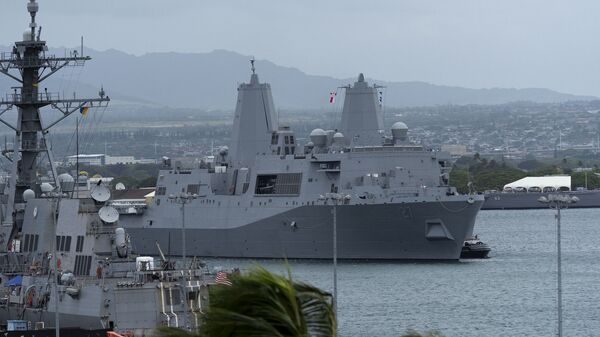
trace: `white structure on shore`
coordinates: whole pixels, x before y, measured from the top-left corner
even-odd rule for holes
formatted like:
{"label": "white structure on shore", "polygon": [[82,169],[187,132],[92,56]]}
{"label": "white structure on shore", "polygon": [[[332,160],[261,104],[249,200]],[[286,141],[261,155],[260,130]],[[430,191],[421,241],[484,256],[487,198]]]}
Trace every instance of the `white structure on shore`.
{"label": "white structure on shore", "polygon": [[136,164],[140,163],[144,164],[157,162],[153,159],[135,159],[134,156],[112,156],[104,154],[81,154],[77,155],[68,156],[67,159],[66,164],[71,165],[75,165],[78,161],[80,165],[97,166],[105,165],[126,164]]}

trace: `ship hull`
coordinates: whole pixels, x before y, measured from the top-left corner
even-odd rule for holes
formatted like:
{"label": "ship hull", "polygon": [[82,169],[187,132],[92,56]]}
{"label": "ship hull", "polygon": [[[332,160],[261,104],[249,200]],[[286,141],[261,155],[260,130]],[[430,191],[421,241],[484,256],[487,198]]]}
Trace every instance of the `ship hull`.
{"label": "ship hull", "polygon": [[[541,196],[546,196],[550,193],[535,193],[531,192],[527,193],[505,193],[500,192],[496,193],[485,193],[485,200],[481,209],[483,210],[522,209],[537,209],[548,208],[547,204],[540,203],[538,200]],[[571,196],[575,196],[580,199],[577,203],[569,204],[569,208],[600,208],[600,190],[588,190],[586,191],[579,191],[561,192],[558,194],[565,194]]]}
{"label": "ship hull", "polygon": [[[472,234],[476,216],[483,200],[458,201],[346,205],[337,206],[337,239],[338,259],[407,260],[459,260],[464,239]],[[331,259],[333,254],[333,205],[311,206],[298,207],[235,228],[200,228],[198,218],[186,220],[186,256],[246,258]],[[181,255],[182,232],[179,218],[159,219],[151,226],[146,226],[142,216],[122,216],[120,222],[131,235],[134,249],[140,254],[157,255],[156,241],[166,253],[173,255]],[[158,224],[168,222],[171,228],[158,228]],[[231,208],[231,212],[240,210]]]}

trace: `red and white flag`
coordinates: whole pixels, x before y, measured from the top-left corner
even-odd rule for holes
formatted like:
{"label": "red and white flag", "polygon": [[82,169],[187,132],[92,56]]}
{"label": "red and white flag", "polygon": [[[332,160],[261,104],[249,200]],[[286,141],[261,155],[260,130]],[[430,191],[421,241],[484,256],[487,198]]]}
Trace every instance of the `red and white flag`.
{"label": "red and white flag", "polygon": [[227,273],[223,271],[216,272],[215,283],[220,284],[228,285],[231,286],[232,284],[228,279]]}
{"label": "red and white flag", "polygon": [[335,98],[337,94],[337,92],[330,92],[330,96],[329,103],[332,104],[335,102]]}

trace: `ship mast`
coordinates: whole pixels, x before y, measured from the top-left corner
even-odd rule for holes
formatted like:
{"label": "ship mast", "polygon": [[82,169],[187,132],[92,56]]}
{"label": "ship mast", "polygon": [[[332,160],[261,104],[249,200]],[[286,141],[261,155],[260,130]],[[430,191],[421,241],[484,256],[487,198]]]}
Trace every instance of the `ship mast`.
{"label": "ship mast", "polygon": [[[37,24],[35,20],[39,6],[35,0],[30,0],[27,4],[27,9],[31,16],[30,29],[23,34],[23,41],[16,42],[11,52],[0,53],[0,72],[18,82],[20,86],[12,87],[13,91],[0,100],[0,122],[15,131],[15,146],[12,158],[12,168],[9,183],[9,191],[5,209],[2,215],[2,224],[0,228],[0,252],[7,250],[8,245],[21,229],[24,208],[23,191],[30,189],[40,195],[40,183],[37,178],[38,162],[41,153],[46,153],[56,182],[56,175],[51,153],[47,146],[46,135],[50,128],[80,109],[86,108],[106,106],[110,100],[102,88],[97,98],[82,99],[61,97],[58,93],[50,93],[46,88],[39,90],[42,82],[64,67],[69,66],[81,66],[92,58],[83,55],[83,47],[80,54],[76,49],[63,58],[45,54],[48,49],[45,41],[41,40],[41,26],[36,32]],[[47,105],[63,113],[58,119],[44,124],[39,109]],[[3,115],[14,107],[17,107],[17,121],[15,125],[5,119]]]}

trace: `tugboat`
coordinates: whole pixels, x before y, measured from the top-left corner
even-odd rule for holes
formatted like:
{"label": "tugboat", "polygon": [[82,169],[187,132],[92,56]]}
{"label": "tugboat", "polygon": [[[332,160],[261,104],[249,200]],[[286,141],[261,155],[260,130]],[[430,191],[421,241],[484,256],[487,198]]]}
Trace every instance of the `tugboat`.
{"label": "tugboat", "polygon": [[476,234],[474,237],[469,238],[465,240],[463,245],[460,257],[462,259],[473,259],[480,258],[478,259],[488,258],[488,255],[491,249],[488,245],[480,240]]}

